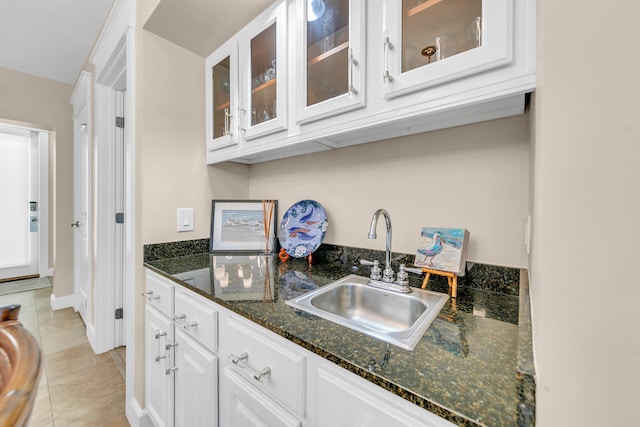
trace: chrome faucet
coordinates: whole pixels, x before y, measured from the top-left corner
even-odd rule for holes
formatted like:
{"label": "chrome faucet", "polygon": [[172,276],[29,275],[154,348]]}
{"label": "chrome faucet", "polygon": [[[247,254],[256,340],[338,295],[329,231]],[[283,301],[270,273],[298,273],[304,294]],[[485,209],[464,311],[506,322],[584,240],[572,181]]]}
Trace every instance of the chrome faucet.
{"label": "chrome faucet", "polygon": [[394,279],[394,273],[391,264],[391,251],[392,229],[390,217],[388,213],[385,209],[378,209],[372,217],[370,229],[368,236],[369,239],[377,239],[376,229],[378,218],[381,213],[384,217],[386,226],[386,246],[385,267],[382,280],[388,283],[393,283]]}

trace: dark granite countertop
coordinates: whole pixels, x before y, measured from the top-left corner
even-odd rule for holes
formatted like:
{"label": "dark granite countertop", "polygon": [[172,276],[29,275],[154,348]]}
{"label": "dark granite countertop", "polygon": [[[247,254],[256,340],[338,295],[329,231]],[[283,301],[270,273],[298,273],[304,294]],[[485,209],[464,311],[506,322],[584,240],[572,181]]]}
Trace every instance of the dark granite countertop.
{"label": "dark granite countertop", "polygon": [[[304,260],[291,259],[284,265],[273,255],[265,265],[266,258],[253,255],[231,255],[205,253],[152,260],[148,258],[145,266],[327,359],[388,390],[458,425],[465,426],[533,426],[535,380],[532,363],[529,308],[520,306],[529,304],[524,271],[476,264],[460,281],[457,299],[450,299],[412,352],[391,344],[389,361],[384,362],[387,345],[383,342],[337,324],[296,310],[285,304],[286,300],[350,274],[368,275],[368,270],[363,270],[353,262],[357,255],[347,254],[337,247],[332,247],[317,258],[312,267]],[[445,279],[431,278],[428,289],[446,293],[448,288]],[[420,278],[414,278],[411,284],[419,287]]]}

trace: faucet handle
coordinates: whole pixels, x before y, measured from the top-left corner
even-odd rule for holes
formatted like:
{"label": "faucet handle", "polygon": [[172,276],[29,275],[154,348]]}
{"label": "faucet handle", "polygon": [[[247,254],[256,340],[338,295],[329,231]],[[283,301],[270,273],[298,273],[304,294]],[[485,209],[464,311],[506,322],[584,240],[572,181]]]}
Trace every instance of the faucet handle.
{"label": "faucet handle", "polygon": [[397,276],[396,283],[399,285],[404,286],[408,286],[408,274],[405,268],[405,264],[401,264],[398,271]]}
{"label": "faucet handle", "polygon": [[360,261],[361,266],[362,265],[367,265],[372,266],[371,269],[370,278],[373,280],[380,280],[382,276],[382,271],[380,267],[379,266],[379,262],[378,260],[370,261],[362,259]]}
{"label": "faucet handle", "polygon": [[[405,267],[404,266],[404,270],[408,272],[416,274],[421,275],[423,272],[421,268]],[[401,265],[401,267],[403,266],[405,265]]]}

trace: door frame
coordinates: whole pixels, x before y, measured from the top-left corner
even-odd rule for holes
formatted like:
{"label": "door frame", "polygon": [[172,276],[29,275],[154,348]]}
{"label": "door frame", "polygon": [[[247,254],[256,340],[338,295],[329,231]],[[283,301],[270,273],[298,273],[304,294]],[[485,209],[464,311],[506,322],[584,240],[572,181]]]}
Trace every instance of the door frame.
{"label": "door frame", "polygon": [[38,135],[37,139],[38,152],[37,167],[38,171],[37,198],[38,206],[37,210],[38,216],[38,252],[37,271],[40,276],[53,276],[54,269],[49,266],[49,232],[50,228],[49,219],[49,202],[50,198],[49,177],[49,155],[50,149],[49,144],[55,142],[55,133],[48,127],[36,124],[4,119],[0,119],[0,127],[16,128],[20,128],[27,131],[36,132]]}
{"label": "door frame", "polygon": [[[102,353],[114,348],[116,336],[115,325],[116,296],[118,292],[115,287],[118,263],[116,254],[126,250],[130,229],[127,225],[132,219],[130,212],[131,202],[129,196],[125,202],[125,237],[123,242],[116,238],[117,226],[115,221],[116,205],[115,201],[117,165],[115,145],[116,133],[115,118],[117,113],[116,94],[128,81],[127,52],[127,36],[125,35],[117,44],[105,67],[99,72],[96,66],[95,102],[96,120],[95,162],[96,166],[95,187],[95,225],[96,251],[95,274],[96,303],[95,310],[96,338],[93,348],[96,353]],[[129,164],[123,172],[128,183],[134,165],[129,161],[131,153],[127,146],[134,137],[125,125],[125,164]],[[131,124],[133,120],[126,115],[133,110],[125,106],[125,123]],[[123,287],[130,287],[126,283],[132,281],[127,279],[125,271]],[[133,187],[127,187],[127,196],[132,193]],[[125,253],[124,260],[128,258]]]}
{"label": "door frame", "polygon": [[[125,321],[126,361],[126,372],[125,405],[127,418],[133,427],[141,424],[141,419],[145,414],[135,396],[134,386],[136,367],[136,315],[135,311],[136,267],[142,263],[136,230],[136,214],[135,209],[136,191],[135,96],[135,34],[135,0],[116,0],[88,60],[95,66],[95,113],[96,130],[95,164],[99,171],[110,163],[104,152],[97,152],[105,147],[100,141],[107,141],[114,127],[113,93],[117,85],[125,81],[127,92],[125,104],[125,196],[124,207],[126,215],[124,229],[123,304]],[[114,256],[107,251],[115,233],[111,233],[111,240],[96,241],[96,261],[95,265],[97,349],[102,352],[113,348],[115,321],[115,292],[109,281],[109,266],[113,266]],[[96,176],[95,189],[96,207],[102,193],[114,184],[114,180]],[[96,234],[104,224],[113,229],[116,220],[111,215],[98,221],[98,212],[96,212]],[[102,253],[107,258],[101,259]]]}

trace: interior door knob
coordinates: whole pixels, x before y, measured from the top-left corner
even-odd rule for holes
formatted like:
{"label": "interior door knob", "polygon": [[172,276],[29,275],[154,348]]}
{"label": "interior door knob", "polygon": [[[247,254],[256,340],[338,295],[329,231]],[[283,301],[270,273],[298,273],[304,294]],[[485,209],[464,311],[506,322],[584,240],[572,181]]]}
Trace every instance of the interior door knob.
{"label": "interior door knob", "polygon": [[76,223],[71,224],[71,227],[79,227],[79,221],[74,222]]}

